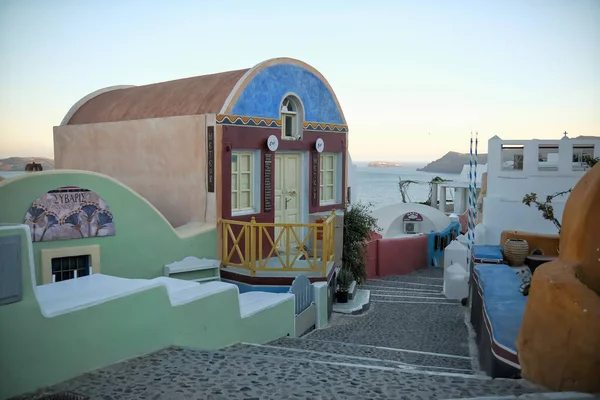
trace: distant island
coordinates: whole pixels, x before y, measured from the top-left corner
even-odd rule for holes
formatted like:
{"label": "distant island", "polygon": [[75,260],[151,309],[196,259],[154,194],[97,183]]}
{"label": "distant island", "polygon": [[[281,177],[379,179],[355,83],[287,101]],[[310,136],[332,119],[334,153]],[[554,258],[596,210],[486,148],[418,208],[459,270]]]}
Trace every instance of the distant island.
{"label": "distant island", "polygon": [[[460,174],[464,165],[469,163],[470,155],[467,153],[461,153],[450,151],[440,158],[426,165],[425,167],[417,169],[419,171],[437,173]],[[478,164],[487,164],[487,154],[478,154]]]}
{"label": "distant island", "polygon": [[8,157],[10,158],[0,159],[0,171],[25,171],[26,165],[32,162],[36,163],[41,164],[44,170],[49,170],[54,169],[54,163],[53,159],[42,157]]}
{"label": "distant island", "polygon": [[368,167],[401,167],[401,164],[393,162],[375,161],[368,163]]}

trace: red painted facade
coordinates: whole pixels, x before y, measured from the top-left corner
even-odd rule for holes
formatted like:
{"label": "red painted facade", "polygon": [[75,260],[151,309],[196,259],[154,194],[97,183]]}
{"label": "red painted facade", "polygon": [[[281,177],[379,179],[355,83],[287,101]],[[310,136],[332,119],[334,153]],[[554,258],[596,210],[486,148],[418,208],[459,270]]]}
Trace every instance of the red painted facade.
{"label": "red painted facade", "polygon": [[[257,222],[274,222],[275,208],[274,210],[275,196],[274,190],[271,191],[271,202],[273,206],[270,212],[264,212],[265,199],[264,194],[264,156],[266,152],[270,152],[266,146],[267,138],[271,135],[281,136],[281,128],[252,127],[229,125],[222,125],[222,193],[223,205],[222,218],[240,221],[249,221],[254,216]],[[231,158],[232,152],[237,150],[261,150],[260,174],[261,190],[262,195],[260,212],[236,217],[231,215]],[[291,141],[279,139],[279,146],[277,151],[289,151],[310,152],[312,157],[318,154],[314,148],[317,139],[322,138],[325,145],[325,152],[342,153],[342,171],[346,170],[347,153],[346,149],[347,133],[304,131],[302,140]],[[309,197],[303,200],[309,202],[309,213],[313,213],[343,208],[345,202],[346,192],[342,190],[342,203],[325,206],[314,206],[311,201],[313,194],[310,183],[314,176],[309,164],[304,167],[309,169],[307,186],[309,190]],[[275,167],[271,175],[271,188],[275,186]],[[346,187],[346,174],[342,172],[342,188]],[[320,199],[320,192],[315,195]],[[317,174],[317,183],[320,178]]]}
{"label": "red painted facade", "polygon": [[[273,153],[270,183],[271,188],[275,187],[275,152],[270,152],[267,147],[267,139],[271,134],[281,138],[281,128],[253,127],[230,125],[222,125],[222,163],[222,213],[221,218],[231,220],[249,222],[253,216],[257,223],[273,223],[275,218],[275,190],[271,190],[270,202],[272,206],[270,211],[265,212],[265,153]],[[346,173],[345,175],[347,154],[346,145],[347,133],[304,131],[302,139],[293,141],[280,139],[277,151],[287,151],[310,152],[309,164],[302,167],[309,169],[307,175],[309,182],[306,182],[309,192],[308,197],[302,200],[308,202],[308,212],[312,213],[343,208],[345,201]],[[260,150],[260,178],[261,208],[259,212],[249,214],[232,216],[231,209],[231,160],[232,152],[237,150]],[[315,143],[318,138],[323,139],[326,152],[340,153],[342,157],[342,203],[325,206],[314,206],[311,200],[315,194],[317,201],[320,199],[319,164],[317,170],[317,193],[313,193],[313,189],[310,183],[313,179],[313,172],[311,167],[312,157],[318,157],[315,147]],[[271,249],[271,245],[265,240],[263,244],[263,257],[267,255]],[[239,259],[234,252],[231,261],[239,263]],[[240,229],[232,227],[235,236],[239,235]],[[270,234],[274,239],[274,228],[267,228]],[[244,240],[243,236],[238,243],[243,244]],[[234,243],[229,238],[230,246]]]}

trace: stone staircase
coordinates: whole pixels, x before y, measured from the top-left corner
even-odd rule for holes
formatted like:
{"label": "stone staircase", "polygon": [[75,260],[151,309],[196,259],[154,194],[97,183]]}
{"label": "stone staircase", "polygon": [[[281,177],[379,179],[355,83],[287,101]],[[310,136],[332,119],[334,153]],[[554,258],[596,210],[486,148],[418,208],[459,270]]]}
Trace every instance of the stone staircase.
{"label": "stone staircase", "polygon": [[448,301],[441,294],[441,270],[425,270],[411,275],[369,281],[360,287],[371,291],[371,309],[360,315],[335,314],[327,328],[313,331],[301,338],[284,337],[263,345],[242,343],[214,351],[173,347],[89,373],[54,387],[53,391],[66,390],[87,395],[90,399],[115,398],[123,400],[146,398],[173,399],[277,399],[334,399],[347,400],[370,399],[456,399],[499,396],[519,396],[542,393],[547,391],[524,380],[491,379],[478,371],[469,351],[468,331],[464,321],[466,309],[456,301]]}

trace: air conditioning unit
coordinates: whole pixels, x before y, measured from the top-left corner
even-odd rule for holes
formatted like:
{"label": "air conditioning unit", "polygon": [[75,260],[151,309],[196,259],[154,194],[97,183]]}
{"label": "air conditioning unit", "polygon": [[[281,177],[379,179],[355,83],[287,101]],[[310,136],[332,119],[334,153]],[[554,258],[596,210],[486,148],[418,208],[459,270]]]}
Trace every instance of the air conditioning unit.
{"label": "air conditioning unit", "polygon": [[417,223],[413,222],[405,222],[404,225],[404,232],[407,234],[414,234],[418,232],[417,227]]}

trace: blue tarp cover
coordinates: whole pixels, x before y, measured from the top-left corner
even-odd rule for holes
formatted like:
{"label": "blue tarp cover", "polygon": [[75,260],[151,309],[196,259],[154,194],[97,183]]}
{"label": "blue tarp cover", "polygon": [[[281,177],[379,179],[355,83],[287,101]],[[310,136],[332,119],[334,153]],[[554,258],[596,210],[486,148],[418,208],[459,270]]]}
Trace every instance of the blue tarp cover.
{"label": "blue tarp cover", "polygon": [[503,260],[503,256],[502,251],[503,250],[502,246],[496,245],[475,245],[473,248],[473,258],[478,259],[495,260],[499,260],[499,261]]}
{"label": "blue tarp cover", "polygon": [[516,352],[516,341],[521,325],[527,298],[520,293],[519,289],[522,282],[513,269],[506,265],[502,264],[495,265],[485,264],[475,264],[474,271],[477,276],[482,292],[484,307],[491,325],[494,339],[499,343],[509,349]]}

